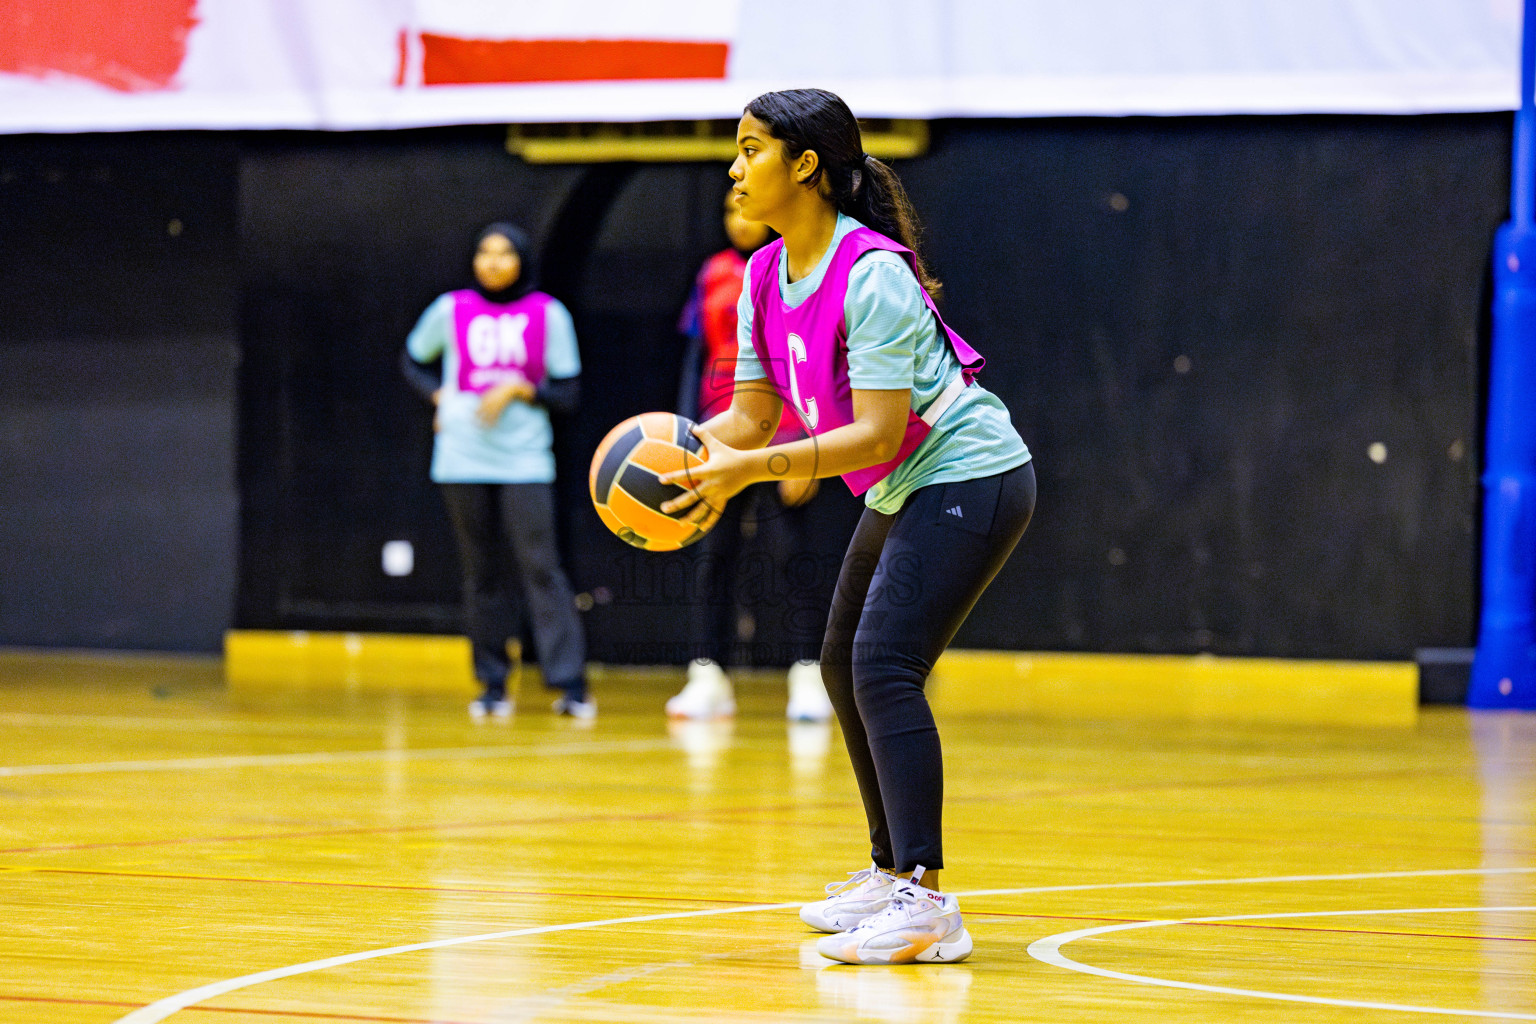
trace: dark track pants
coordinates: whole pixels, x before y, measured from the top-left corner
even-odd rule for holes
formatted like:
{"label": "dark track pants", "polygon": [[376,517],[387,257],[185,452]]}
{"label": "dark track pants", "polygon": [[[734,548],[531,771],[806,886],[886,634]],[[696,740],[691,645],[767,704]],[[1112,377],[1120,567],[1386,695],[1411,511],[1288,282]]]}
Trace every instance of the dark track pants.
{"label": "dark track pants", "polygon": [[[725,505],[719,523],[695,544],[690,609],[691,636],[688,659],[709,658],[727,669],[737,664],[778,665],[818,658],[824,624],[821,609],[826,608],[829,588],[823,584],[815,559],[807,553],[807,512],[810,502],[792,508],[782,505],[774,483],[752,485]],[[755,641],[744,645],[737,641],[737,604],[747,605],[759,619],[758,637],[768,633],[777,639],[772,642]],[[743,520],[749,511],[755,523],[755,536],[749,540],[743,536]]]}
{"label": "dark track pants", "polygon": [[942,868],[942,760],[938,733],[923,689],[931,669],[987,586],[1005,563],[1030,521],[1037,493],[1033,465],[1027,464],[994,476],[921,488],[893,515],[865,509],[844,560],[830,612],[821,658],[822,674],[841,725],[866,812],[875,864],[896,871]]}
{"label": "dark track pants", "polygon": [[465,629],[473,648],[475,674],[492,699],[502,696],[510,667],[505,650],[508,637],[517,635],[516,594],[510,589],[518,579],[531,621],[536,656],[546,683],[582,700],[586,695],[584,630],[574,603],[572,587],[559,563],[555,532],[553,487],[548,484],[499,484],[447,483],[440,485],[458,547],[462,571]]}

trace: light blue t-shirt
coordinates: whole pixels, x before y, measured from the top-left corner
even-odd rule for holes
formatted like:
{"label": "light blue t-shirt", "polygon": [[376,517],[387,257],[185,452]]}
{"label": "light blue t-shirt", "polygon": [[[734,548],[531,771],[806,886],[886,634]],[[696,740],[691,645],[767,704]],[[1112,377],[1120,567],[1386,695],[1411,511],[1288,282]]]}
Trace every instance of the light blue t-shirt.
{"label": "light blue t-shirt", "polygon": [[[862,255],[850,270],[845,306],[849,378],[852,388],[874,390],[911,389],[911,409],[920,416],[962,372],[961,364],[923,298],[921,286],[900,254],[875,249]],[[995,395],[974,384],[960,393],[923,441],[893,472],[865,493],[866,506],[883,513],[896,513],[916,489],[933,484],[985,477],[1011,469],[1030,461],[1030,453],[1012,424],[1007,409]],[[792,307],[806,300],[819,288],[836,249],[844,236],[862,225],[840,213],[831,244],[814,270],[800,281],[788,282],[787,256],[781,255],[778,271],[781,296]],[[738,309],[738,353],[736,381],[762,380],[766,375],[751,343],[753,316],[750,289],[752,269],[750,260]]]}
{"label": "light blue t-shirt", "polygon": [[[454,299],[451,293],[439,296],[422,315],[406,340],[408,354],[419,363],[443,360],[443,381],[436,412],[440,426],[436,436],[430,474],[435,483],[551,483],[555,478],[551,423],[544,407],[520,401],[510,402],[494,426],[482,427],[476,415],[481,396],[458,390],[458,351],[454,336]],[[567,308],[555,299],[546,306],[545,362],[548,378],[563,379],[578,376],[581,368],[573,323]]]}

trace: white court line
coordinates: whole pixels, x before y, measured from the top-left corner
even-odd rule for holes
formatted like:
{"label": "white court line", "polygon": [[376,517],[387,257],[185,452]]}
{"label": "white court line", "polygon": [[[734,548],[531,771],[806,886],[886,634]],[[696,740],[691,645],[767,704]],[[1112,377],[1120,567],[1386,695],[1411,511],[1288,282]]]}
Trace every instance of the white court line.
{"label": "white court line", "polygon": [[975,890],[960,894],[968,897],[992,895],[1009,895],[1021,893],[1067,892],[1124,888],[1142,888],[1281,883],[1316,881],[1339,881],[1472,875],[1490,875],[1536,873],[1536,867],[1513,867],[1508,868],[1442,869],[1344,874],[1293,875],[1228,879],[1183,880],[1147,882],[1103,883],[1030,888],[1026,890],[1014,889]]}
{"label": "white court line", "polygon": [[1087,965],[1066,957],[1059,948],[1075,940],[1114,932],[1158,927],[1240,921],[1352,916],[1454,913],[1536,912],[1536,906],[1380,909],[1240,915],[1124,923],[1066,932],[1037,940],[1028,947],[1028,953],[1042,962],[1082,973],[1151,985],[1226,995],[1342,1007],[1494,1019],[1536,1021],[1536,1014],[1430,1007],[1301,995],[1210,985],[1137,975]]}
{"label": "white court line", "polygon": [[428,760],[477,759],[521,756],[538,757],[653,751],[674,749],[669,739],[580,743],[544,747],[511,745],[472,747],[377,749],[350,751],[328,751],[259,755],[235,755],[174,759],[12,766],[0,766],[0,777],[41,776],[131,772],[184,771],[235,768],[331,764],[388,760]]}
{"label": "white court line", "polygon": [[[259,727],[254,724],[232,719],[164,718],[145,716],[115,716],[68,713],[0,712],[0,726],[30,727],[35,726],[81,728],[111,728],[178,731],[218,732],[241,731],[273,731],[271,727]],[[355,724],[344,726],[351,732],[359,731]]]}
{"label": "white court line", "polygon": [[[112,1024],[156,1024],[180,1010],[213,997],[266,982],[374,958],[441,947],[556,932],[662,920],[798,908],[800,903],[768,904],[589,921],[491,933],[371,950],[269,970],[218,982],[161,999],[119,1019]],[[957,898],[987,895],[1020,895],[1052,892],[1209,885],[1257,884],[1285,881],[1357,880],[1362,879],[1459,875],[1492,875],[1536,872],[1534,868],[1442,869],[1355,874],[1264,877],[1247,879],[1208,879],[1035,887],[975,891],[956,893]]]}
{"label": "white court line", "polygon": [[116,729],[192,732],[220,732],[258,735],[323,734],[340,734],[355,735],[378,731],[383,722],[351,720],[312,721],[289,724],[267,720],[236,717],[233,712],[227,712],[229,717],[173,717],[109,715],[74,713],[0,712],[0,727],[57,727],[75,730]]}
{"label": "white court line", "polygon": [[380,957],[471,943],[616,925],[674,919],[796,908],[801,904],[766,904],[639,916],[545,926],[445,939],[366,951],[274,969],[215,983],[165,998],[126,1015],[113,1024],[154,1024],[185,1008],[226,993],[265,982]]}

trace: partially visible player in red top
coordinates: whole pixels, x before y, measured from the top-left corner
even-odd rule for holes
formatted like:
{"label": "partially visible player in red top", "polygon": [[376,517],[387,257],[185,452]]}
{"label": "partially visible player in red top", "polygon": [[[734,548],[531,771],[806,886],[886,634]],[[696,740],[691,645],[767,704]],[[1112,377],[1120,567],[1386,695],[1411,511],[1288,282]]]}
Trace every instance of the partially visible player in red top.
{"label": "partially visible player in red top", "polygon": [[[805,572],[792,574],[802,585],[791,585],[783,563],[796,552],[805,552],[803,506],[816,494],[819,480],[782,480],[773,487],[755,487],[725,507],[721,522],[694,547],[701,569],[692,576],[700,591],[692,596],[692,638],[687,685],[665,705],[670,718],[711,719],[735,714],[734,692],[726,670],[735,660],[737,619],[732,581],[746,574],[760,582],[767,577],[785,590],[784,600],[767,602],[785,618],[777,630],[785,649],[779,652],[758,650],[753,662],[791,662],[786,717],[800,721],[828,721],[833,715],[818,666],[824,598],[803,585]],[[732,246],[706,259],[679,320],[679,331],[691,340],[683,365],[678,412],[700,423],[730,407],[734,390],[738,343],[738,308],[748,256],[773,238],[771,228],[743,218],[727,195],[722,223]],[[768,519],[777,551],[759,543],[752,554],[764,561],[764,572],[738,572],[743,537],[742,518],[748,511],[759,525]],[[792,408],[786,402],[774,443],[806,436]]]}
{"label": "partially visible player in red top", "polygon": [[[737,320],[736,305],[742,290],[746,258],[734,245],[746,239],[732,238],[733,246],[710,257],[699,271],[690,299],[679,320],[679,330],[694,341],[689,353],[691,368],[698,381],[694,411],[707,419],[722,401],[728,401],[734,389],[734,367],[737,351]],[[727,232],[734,226],[744,236],[744,228],[759,229],[750,233],[765,240],[768,234],[762,225],[746,222],[736,216],[726,215]],[[746,242],[754,249],[759,246]]]}
{"label": "partially visible player in red top", "polygon": [[[727,197],[723,218],[725,233],[732,246],[709,257],[698,272],[692,293],[680,316],[678,330],[692,342],[685,357],[678,413],[701,423],[729,406],[735,387],[734,375],[738,349],[738,327],[737,304],[743,288],[748,256],[772,239],[773,233],[764,224],[745,220]],[[792,439],[803,436],[793,411],[786,408],[778,431]],[[809,499],[814,487],[794,505]]]}

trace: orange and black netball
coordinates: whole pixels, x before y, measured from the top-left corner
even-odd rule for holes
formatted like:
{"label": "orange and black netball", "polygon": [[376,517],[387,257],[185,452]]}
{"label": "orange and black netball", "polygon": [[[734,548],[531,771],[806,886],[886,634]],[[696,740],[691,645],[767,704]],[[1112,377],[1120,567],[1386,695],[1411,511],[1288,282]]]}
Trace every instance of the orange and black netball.
{"label": "orange and black netball", "polygon": [[669,412],[651,412],[632,417],[616,425],[595,449],[589,474],[589,487],[594,506],[601,520],[616,536],[635,547],[655,551],[674,550],[696,542],[718,522],[720,512],[700,503],[672,515],[660,511],[662,504],[684,493],[684,488],[660,482],[661,475],[702,464],[707,457],[701,441],[692,434],[693,421]]}

